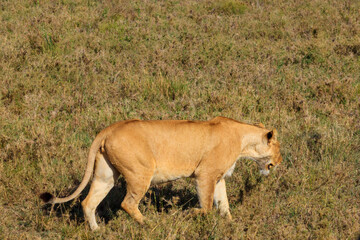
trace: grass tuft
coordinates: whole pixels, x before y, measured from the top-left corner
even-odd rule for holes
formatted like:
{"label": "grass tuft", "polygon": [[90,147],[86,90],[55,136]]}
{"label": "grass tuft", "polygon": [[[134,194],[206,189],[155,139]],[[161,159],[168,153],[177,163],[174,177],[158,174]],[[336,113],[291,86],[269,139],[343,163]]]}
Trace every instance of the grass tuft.
{"label": "grass tuft", "polygon": [[243,3],[239,1],[235,0],[217,0],[213,2],[212,3],[212,7],[211,7],[214,12],[218,14],[231,15],[239,15],[244,14],[247,9],[246,5]]}

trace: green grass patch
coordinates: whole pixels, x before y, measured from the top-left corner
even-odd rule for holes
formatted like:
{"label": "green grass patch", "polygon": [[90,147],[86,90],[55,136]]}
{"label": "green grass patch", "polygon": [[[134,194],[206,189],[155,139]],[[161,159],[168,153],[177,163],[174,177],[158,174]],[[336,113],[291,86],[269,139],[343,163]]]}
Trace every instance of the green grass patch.
{"label": "green grass patch", "polygon": [[219,14],[230,15],[239,15],[244,14],[247,9],[246,5],[243,2],[235,0],[217,0],[213,2],[212,2],[211,10]]}

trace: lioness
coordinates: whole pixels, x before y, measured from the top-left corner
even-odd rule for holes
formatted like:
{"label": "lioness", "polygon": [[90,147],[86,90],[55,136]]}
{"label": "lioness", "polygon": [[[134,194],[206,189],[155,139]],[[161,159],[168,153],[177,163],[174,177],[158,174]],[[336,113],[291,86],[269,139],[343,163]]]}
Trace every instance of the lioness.
{"label": "lioness", "polygon": [[90,148],[85,175],[77,190],[69,196],[64,198],[53,197],[50,193],[45,193],[40,196],[45,202],[55,204],[69,201],[77,197],[87,184],[94,171],[94,178],[88,195],[82,203],[84,214],[93,231],[98,228],[95,218],[95,211],[98,205],[112,188],[120,173],[124,176],[127,184],[127,193],[121,205],[123,209],[142,225],[144,222],[144,217],[138,209],[138,205],[151,184],[162,183],[184,177],[192,177],[196,178],[197,192],[201,208],[193,212],[205,213],[212,209],[213,201],[221,214],[231,219],[224,178],[231,175],[234,170],[236,161],[240,158],[249,158],[255,160],[262,174],[267,175],[271,167],[278,165],[282,160],[280,153],[280,145],[276,138],[277,133],[275,129],[271,131],[265,129],[262,124],[256,125],[245,124],[225,117],[217,117],[209,121],[165,120],[152,121],[130,120],[118,122],[102,130],[96,137]]}

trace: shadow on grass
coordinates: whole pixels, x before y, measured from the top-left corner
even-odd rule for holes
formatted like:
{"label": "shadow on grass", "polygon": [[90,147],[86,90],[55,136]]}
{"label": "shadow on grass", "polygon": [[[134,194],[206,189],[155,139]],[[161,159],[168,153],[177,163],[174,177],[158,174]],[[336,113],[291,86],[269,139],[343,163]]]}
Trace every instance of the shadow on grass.
{"label": "shadow on grass", "polygon": [[[174,190],[172,184],[169,183],[165,185],[152,186],[146,194],[140,204],[146,205],[149,207],[154,207],[157,212],[167,212],[173,208],[179,208],[185,211],[186,210],[195,207],[198,203],[197,196],[188,189]],[[98,206],[96,212],[105,223],[107,223],[116,217],[118,212],[121,208],[121,204],[126,194],[126,183],[124,179],[120,178],[117,184],[112,189],[105,198]],[[83,191],[78,200],[66,202],[68,203],[50,205],[52,204],[47,204],[42,207],[44,214],[54,214],[58,217],[68,216],[71,221],[75,221],[78,224],[84,221],[84,217],[81,203],[86,197],[90,188],[90,183]],[[76,190],[77,186],[64,194],[62,196],[67,196]]]}
{"label": "shadow on grass", "polygon": [[262,182],[262,178],[260,177],[256,178],[256,179],[254,183],[250,180],[250,176],[248,175],[246,175],[244,181],[244,189],[240,189],[239,194],[239,196],[237,202],[238,203],[242,204],[246,195],[250,195],[253,189],[254,189]]}

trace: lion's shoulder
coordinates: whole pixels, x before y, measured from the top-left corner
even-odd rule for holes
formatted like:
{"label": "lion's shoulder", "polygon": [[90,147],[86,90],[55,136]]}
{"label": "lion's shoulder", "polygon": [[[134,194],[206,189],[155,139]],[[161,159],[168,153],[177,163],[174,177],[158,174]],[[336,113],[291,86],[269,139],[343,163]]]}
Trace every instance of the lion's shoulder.
{"label": "lion's shoulder", "polygon": [[261,123],[259,123],[261,122],[252,124],[250,123],[240,121],[225,117],[221,116],[218,116],[214,118],[209,121],[210,122],[216,123],[227,122],[231,122],[235,123],[242,124],[250,126],[254,126],[256,127],[265,129],[265,126]]}
{"label": "lion's shoulder", "polygon": [[210,120],[208,121],[211,122],[221,122],[232,121],[236,121],[234,120],[226,117],[220,116],[216,116],[218,117],[213,118]]}

